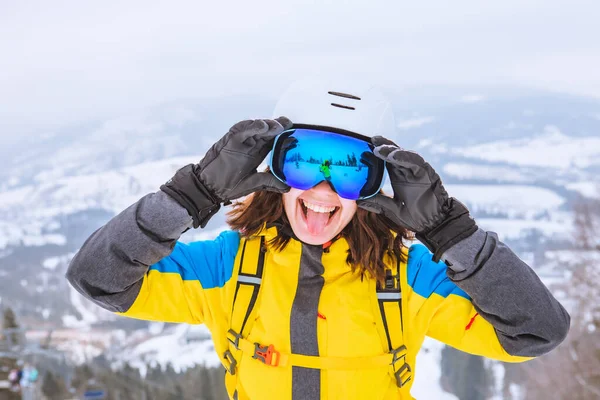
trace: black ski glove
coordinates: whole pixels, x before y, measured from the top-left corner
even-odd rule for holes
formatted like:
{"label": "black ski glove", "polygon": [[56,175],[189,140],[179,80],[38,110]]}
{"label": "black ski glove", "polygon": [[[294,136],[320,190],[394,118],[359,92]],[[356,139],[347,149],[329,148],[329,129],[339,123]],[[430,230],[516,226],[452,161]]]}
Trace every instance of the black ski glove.
{"label": "black ski glove", "polygon": [[269,152],[276,136],[293,125],[285,116],[273,120],[248,120],[237,123],[217,142],[210,148],[203,159],[197,164],[190,164],[177,171],[173,178],[161,186],[161,190],[167,193],[186,209],[192,217],[194,228],[205,227],[209,220],[220,208],[222,203],[228,204],[233,200],[244,196],[258,190],[266,190],[282,193],[289,191],[289,187],[280,181],[270,172],[257,172],[257,168],[263,161]]}
{"label": "black ski glove", "polygon": [[455,244],[471,235],[478,229],[467,208],[457,200],[448,196],[439,176],[431,166],[418,154],[402,149],[392,142],[380,136],[372,137],[372,143],[376,146],[374,152],[376,156],[386,161],[394,197],[390,198],[380,193],[371,198],[357,202],[358,206],[369,211],[384,215],[398,225],[402,226],[416,233],[416,237],[431,250],[437,263],[442,254]]}

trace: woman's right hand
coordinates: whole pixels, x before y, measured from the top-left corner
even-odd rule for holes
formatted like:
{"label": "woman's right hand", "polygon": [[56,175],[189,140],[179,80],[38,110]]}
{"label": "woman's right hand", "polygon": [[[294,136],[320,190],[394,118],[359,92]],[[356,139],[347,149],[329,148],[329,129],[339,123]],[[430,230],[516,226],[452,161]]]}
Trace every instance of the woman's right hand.
{"label": "woman's right hand", "polygon": [[194,221],[194,227],[204,227],[212,215],[218,211],[221,205],[259,190],[265,190],[283,193],[288,191],[290,187],[279,181],[271,172],[258,172],[257,168],[264,160],[271,149],[275,137],[292,126],[291,121],[283,116],[274,120],[262,119],[242,121],[236,124],[217,142],[208,150],[204,158],[197,164],[190,164],[180,169],[171,180],[160,188],[188,210]]}

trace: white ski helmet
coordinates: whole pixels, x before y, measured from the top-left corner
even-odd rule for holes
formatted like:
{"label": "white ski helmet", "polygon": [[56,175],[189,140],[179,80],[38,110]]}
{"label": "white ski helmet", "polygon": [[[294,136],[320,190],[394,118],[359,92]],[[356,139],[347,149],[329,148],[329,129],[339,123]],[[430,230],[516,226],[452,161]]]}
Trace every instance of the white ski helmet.
{"label": "white ski helmet", "polygon": [[351,79],[345,80],[335,80],[320,78],[306,78],[292,84],[283,94],[276,105],[274,111],[274,117],[284,116],[288,118],[295,124],[315,125],[319,126],[342,129],[367,136],[374,136],[379,135],[387,137],[395,137],[395,120],[390,102],[379,88],[370,84]]}

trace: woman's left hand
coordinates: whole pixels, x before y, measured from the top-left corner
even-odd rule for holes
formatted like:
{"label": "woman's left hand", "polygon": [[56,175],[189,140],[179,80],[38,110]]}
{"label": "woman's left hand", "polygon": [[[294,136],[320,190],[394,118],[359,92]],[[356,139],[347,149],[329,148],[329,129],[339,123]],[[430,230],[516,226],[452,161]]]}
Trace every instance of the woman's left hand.
{"label": "woman's left hand", "polygon": [[421,156],[416,153],[402,149],[391,141],[380,136],[372,137],[372,142],[375,146],[374,154],[386,162],[393,192],[393,198],[380,194],[368,199],[357,202],[358,206],[369,211],[384,215],[395,223],[416,233],[418,239],[424,243],[434,254],[434,258],[439,259],[446,250],[459,241],[469,236],[477,230],[475,222],[469,215],[467,208],[457,200],[448,196],[439,176],[435,171]]}

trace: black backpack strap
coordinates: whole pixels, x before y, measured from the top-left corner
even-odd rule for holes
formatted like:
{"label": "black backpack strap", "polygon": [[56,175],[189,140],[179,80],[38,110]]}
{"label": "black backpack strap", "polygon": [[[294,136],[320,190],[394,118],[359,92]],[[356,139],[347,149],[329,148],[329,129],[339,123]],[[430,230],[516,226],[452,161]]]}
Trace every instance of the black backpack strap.
{"label": "black backpack strap", "polygon": [[391,372],[396,380],[398,387],[402,387],[412,379],[412,371],[406,360],[407,349],[404,343],[403,330],[402,307],[402,293],[400,283],[400,273],[401,263],[398,259],[395,271],[392,269],[386,269],[385,285],[377,284],[377,298],[382,321],[389,352],[394,355],[390,373]]}
{"label": "black backpack strap", "polygon": [[[265,256],[264,237],[242,238],[240,262],[237,266],[238,270],[237,282],[232,307],[230,327],[227,335],[228,339],[235,349],[239,351],[239,342],[240,338],[246,337],[252,328],[256,311],[255,307],[260,291],[264,269]],[[227,350],[224,356],[232,367],[226,369],[233,375],[235,373],[235,367],[236,361],[231,351]]]}

